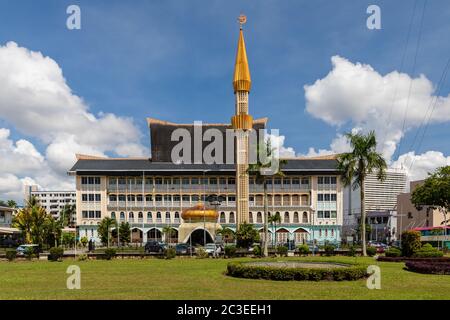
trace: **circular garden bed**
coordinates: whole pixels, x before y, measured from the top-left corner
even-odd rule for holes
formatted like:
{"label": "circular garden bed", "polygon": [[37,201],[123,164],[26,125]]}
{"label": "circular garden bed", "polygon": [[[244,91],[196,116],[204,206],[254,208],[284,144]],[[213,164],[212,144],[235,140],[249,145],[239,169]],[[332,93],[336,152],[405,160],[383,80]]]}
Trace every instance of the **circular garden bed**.
{"label": "circular garden bed", "polygon": [[232,262],[227,265],[227,275],[240,278],[261,279],[284,281],[294,280],[299,281],[316,281],[325,280],[332,281],[357,280],[368,276],[367,265],[329,262],[322,262],[284,261],[262,261],[258,262]]}

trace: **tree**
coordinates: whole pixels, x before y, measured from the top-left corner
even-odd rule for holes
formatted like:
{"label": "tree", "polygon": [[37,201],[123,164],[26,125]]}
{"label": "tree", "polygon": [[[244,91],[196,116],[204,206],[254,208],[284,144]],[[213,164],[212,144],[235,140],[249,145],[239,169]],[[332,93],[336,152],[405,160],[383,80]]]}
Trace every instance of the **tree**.
{"label": "tree", "polygon": [[385,178],[385,171],[387,167],[386,161],[381,154],[376,151],[377,142],[374,131],[371,131],[366,135],[359,133],[348,133],[345,135],[349,141],[352,149],[351,152],[338,155],[338,168],[342,173],[341,179],[345,187],[346,186],[352,186],[353,190],[360,188],[361,207],[360,231],[362,244],[362,252],[364,256],[367,256],[366,245],[366,233],[363,231],[366,230],[366,216],[364,199],[365,193],[365,188],[364,183],[367,175],[376,172],[378,180],[383,181]]}
{"label": "tree", "polygon": [[[277,156],[276,148],[272,148],[270,139],[267,139],[265,143],[259,144],[257,146],[257,158],[256,163],[249,165],[248,172],[255,176],[255,182],[258,184],[263,185],[264,195],[264,233],[263,254],[266,258],[268,255],[268,211],[267,180],[272,178],[273,176],[277,176],[281,177],[285,175],[281,170],[282,166],[288,162],[285,160],[280,160]],[[275,172],[271,171],[271,165],[273,161],[278,161],[278,166]],[[260,159],[266,159],[271,161],[264,161],[268,163],[263,163]]]}
{"label": "tree", "polygon": [[101,220],[101,221],[98,226],[98,227],[97,231],[103,244],[106,244],[109,249],[110,244],[111,232],[111,228],[115,226],[116,226],[116,220],[109,218],[111,217],[106,217]]}
{"label": "tree", "polygon": [[7,204],[8,207],[13,208],[17,208],[17,204],[16,201],[12,200],[8,200],[6,204]]}
{"label": "tree", "polygon": [[253,228],[253,224],[242,223],[239,227],[238,231],[236,232],[236,236],[237,242],[236,246],[242,248],[247,248],[247,249],[254,243],[259,241],[259,234],[257,230]]}
{"label": "tree", "polygon": [[175,232],[175,229],[171,228],[173,227],[167,226],[165,227],[163,227],[162,232],[165,236],[166,241],[169,243],[170,243],[172,236]]}
{"label": "tree", "polygon": [[235,235],[234,231],[231,229],[227,227],[224,228],[216,230],[216,234],[221,235],[222,235],[223,238],[225,243],[228,243],[228,241],[234,239]]}
{"label": "tree", "polygon": [[63,245],[71,247],[72,246],[75,244],[75,234],[70,232],[65,232],[63,233],[62,234],[62,243]]}
{"label": "tree", "polygon": [[60,218],[62,222],[63,227],[72,226],[72,218],[76,213],[76,206],[73,204],[66,204],[63,209],[62,209],[60,214]]}
{"label": "tree", "polygon": [[120,242],[124,244],[128,244],[130,242],[131,238],[131,227],[129,223],[127,222],[121,222],[119,228],[119,236]]}
{"label": "tree", "polygon": [[279,212],[278,211],[275,215],[271,215],[268,219],[268,220],[272,227],[273,233],[273,235],[272,246],[275,247],[276,229],[276,225],[277,223],[281,223],[281,217]]}
{"label": "tree", "polygon": [[410,257],[414,255],[416,251],[420,249],[421,247],[421,239],[420,241],[421,236],[419,232],[417,231],[406,231],[401,234],[402,243],[402,255],[405,257]]}
{"label": "tree", "polygon": [[441,223],[445,226],[449,224],[449,222],[446,216],[450,208],[450,166],[446,166],[437,169],[435,172],[429,175],[422,185],[417,186],[411,195],[411,201],[419,211],[425,206],[434,209],[439,209],[442,213],[444,217],[444,221]]}

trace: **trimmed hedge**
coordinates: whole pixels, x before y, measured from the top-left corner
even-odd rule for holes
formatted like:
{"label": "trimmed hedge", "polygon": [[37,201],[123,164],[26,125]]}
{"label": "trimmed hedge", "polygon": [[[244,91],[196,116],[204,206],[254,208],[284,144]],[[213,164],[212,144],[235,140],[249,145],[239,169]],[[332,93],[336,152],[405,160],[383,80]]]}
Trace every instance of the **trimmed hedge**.
{"label": "trimmed hedge", "polygon": [[106,260],[110,260],[116,256],[117,254],[116,249],[112,248],[109,248],[105,249],[104,253],[104,257]]}
{"label": "trimmed hedge", "polygon": [[393,247],[385,251],[385,256],[388,257],[400,257],[401,255],[401,250],[397,248]]}
{"label": "trimmed hedge", "polygon": [[165,248],[164,255],[165,259],[172,259],[176,257],[176,252],[175,248],[167,248],[166,250]]}
{"label": "trimmed hedge", "polygon": [[7,249],[5,253],[6,257],[8,261],[12,261],[16,259],[17,255],[17,254],[16,250],[12,249]]}
{"label": "trimmed hedge", "polygon": [[369,246],[366,248],[366,252],[368,256],[372,257],[376,255],[377,251],[378,250],[374,247]]}
{"label": "trimmed hedge", "polygon": [[450,258],[448,257],[440,257],[435,258],[431,257],[426,257],[422,258],[416,257],[386,257],[380,256],[376,259],[381,262],[398,262],[417,261],[426,262],[430,261],[437,262],[450,262]]}
{"label": "trimmed hedge", "polygon": [[288,247],[286,246],[277,246],[277,254],[281,256],[287,256],[288,251]]}
{"label": "trimmed hedge", "polygon": [[297,246],[297,251],[299,255],[305,255],[305,256],[309,254],[310,253],[310,249],[309,249],[308,245],[304,244]]}
{"label": "trimmed hedge", "polygon": [[449,261],[445,262],[427,261],[407,261],[405,264],[408,270],[419,273],[428,274],[450,275],[450,263]]}
{"label": "trimmed hedge", "polygon": [[61,247],[52,247],[51,249],[50,247],[48,258],[49,261],[62,261],[62,258],[64,254],[64,249]]}
{"label": "trimmed hedge", "polygon": [[236,246],[232,245],[226,245],[224,248],[224,252],[226,257],[234,257],[236,254],[236,250],[237,252]]}
{"label": "trimmed hedge", "polygon": [[281,268],[261,266],[251,266],[241,262],[232,262],[227,265],[227,275],[240,278],[258,279],[262,279],[280,281],[289,281],[293,280],[298,281],[315,281],[326,280],[331,281],[356,280],[367,277],[367,267],[363,265],[350,265],[349,267],[335,268]]}
{"label": "trimmed hedge", "polygon": [[431,244],[425,244],[418,250],[414,253],[414,257],[418,257],[422,258],[429,257],[443,257],[443,252],[434,247],[433,248]]}

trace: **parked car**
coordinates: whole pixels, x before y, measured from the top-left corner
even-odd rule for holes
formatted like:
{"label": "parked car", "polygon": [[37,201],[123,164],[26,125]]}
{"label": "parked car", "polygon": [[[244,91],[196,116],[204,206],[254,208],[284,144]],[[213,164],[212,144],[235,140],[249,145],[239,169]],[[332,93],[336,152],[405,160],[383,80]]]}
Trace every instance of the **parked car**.
{"label": "parked car", "polygon": [[190,254],[195,252],[195,248],[191,247],[189,244],[183,243],[179,243],[175,245],[176,254]]}
{"label": "parked car", "polygon": [[206,252],[209,255],[217,256],[218,255],[222,252],[222,247],[214,243],[207,243],[204,248]]}
{"label": "parked car", "polygon": [[146,243],[145,248],[145,252],[148,253],[163,253],[166,248],[166,244],[162,242],[156,241],[150,241]]}
{"label": "parked car", "polygon": [[[38,252],[39,254],[39,245],[35,244],[23,244],[16,248],[17,255],[24,255],[26,250],[33,250],[33,253],[37,254]],[[32,249],[27,249],[30,248]]]}
{"label": "parked car", "polygon": [[374,241],[369,241],[368,244],[368,246],[373,247],[375,247],[377,251],[377,253],[382,253],[389,248],[388,247],[386,244],[380,242]]}

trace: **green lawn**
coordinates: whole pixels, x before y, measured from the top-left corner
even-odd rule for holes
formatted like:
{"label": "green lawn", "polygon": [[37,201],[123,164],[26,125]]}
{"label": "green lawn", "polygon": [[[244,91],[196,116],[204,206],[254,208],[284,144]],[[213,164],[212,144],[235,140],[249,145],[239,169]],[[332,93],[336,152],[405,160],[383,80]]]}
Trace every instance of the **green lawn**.
{"label": "green lawn", "polygon": [[[223,275],[227,264],[231,259],[199,259],[179,258],[172,260],[148,259],[119,259],[111,261],[83,261],[67,260],[63,262],[34,261],[0,262],[0,299],[450,299],[450,276],[428,275],[417,274],[403,270],[404,263],[378,263],[371,258],[334,257],[336,258],[319,258],[319,261],[360,262],[379,265],[381,269],[381,290],[369,290],[366,286],[366,280],[347,282],[281,282],[232,278]],[[81,267],[81,290],[66,290],[66,269],[71,263]],[[305,260],[312,258],[294,258]]]}

